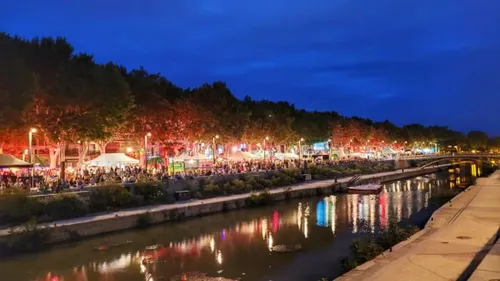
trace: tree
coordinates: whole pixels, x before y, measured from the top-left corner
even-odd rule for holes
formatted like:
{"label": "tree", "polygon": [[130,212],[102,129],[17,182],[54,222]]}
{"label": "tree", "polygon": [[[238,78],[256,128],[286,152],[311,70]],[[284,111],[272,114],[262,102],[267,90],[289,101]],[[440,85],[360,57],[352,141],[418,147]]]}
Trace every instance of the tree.
{"label": "tree", "polygon": [[467,136],[470,146],[473,149],[480,150],[484,150],[487,148],[489,139],[487,134],[481,131],[470,131]]}
{"label": "tree", "polygon": [[29,104],[32,98],[34,85],[34,78],[24,59],[17,48],[15,43],[17,39],[13,39],[3,33],[0,33],[0,109],[0,132],[3,130],[18,128],[23,125],[22,118],[22,113]]}

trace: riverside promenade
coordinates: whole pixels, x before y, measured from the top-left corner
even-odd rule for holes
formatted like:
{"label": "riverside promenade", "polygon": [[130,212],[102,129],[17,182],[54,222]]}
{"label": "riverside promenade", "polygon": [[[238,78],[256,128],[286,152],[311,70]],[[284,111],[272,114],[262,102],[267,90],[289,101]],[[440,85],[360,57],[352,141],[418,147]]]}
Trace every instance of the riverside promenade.
{"label": "riverside promenade", "polygon": [[413,280],[417,281],[446,280],[500,280],[500,245],[497,240],[500,223],[500,171],[497,171],[488,178],[478,178],[476,185],[472,186],[436,211],[424,229],[405,241],[393,247],[392,252],[387,252],[336,279],[337,280],[385,280]]}
{"label": "riverside promenade", "polygon": [[[83,237],[90,236],[137,227],[137,217],[149,212],[152,223],[158,223],[168,221],[176,220],[181,213],[183,217],[192,217],[234,209],[244,207],[246,198],[250,197],[251,193],[236,195],[224,196],[207,199],[195,200],[178,203],[162,205],[148,206],[123,210],[114,212],[90,215],[83,217],[41,224],[38,225],[45,228],[50,231],[50,243],[56,243],[70,240],[75,234],[79,237]],[[296,198],[304,196],[315,196],[317,189],[323,189],[328,193],[333,192],[332,185],[342,186],[346,186],[352,177],[338,179],[338,181],[332,180],[310,181],[281,188],[271,189],[270,192],[277,201],[285,199],[285,193],[290,193],[292,198]],[[379,173],[360,176],[360,180],[390,181],[427,174],[449,166],[450,163],[427,168],[409,168],[401,170]],[[8,236],[11,229],[0,229],[0,239]]]}

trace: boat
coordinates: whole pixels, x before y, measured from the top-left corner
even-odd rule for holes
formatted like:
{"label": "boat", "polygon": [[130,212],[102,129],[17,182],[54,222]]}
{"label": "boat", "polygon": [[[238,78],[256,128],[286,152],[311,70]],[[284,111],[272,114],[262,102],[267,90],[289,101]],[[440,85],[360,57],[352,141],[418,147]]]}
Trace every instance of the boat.
{"label": "boat", "polygon": [[368,194],[377,193],[381,191],[382,187],[382,185],[377,183],[370,183],[372,184],[368,184],[355,186],[348,187],[348,192],[351,193],[363,193]]}

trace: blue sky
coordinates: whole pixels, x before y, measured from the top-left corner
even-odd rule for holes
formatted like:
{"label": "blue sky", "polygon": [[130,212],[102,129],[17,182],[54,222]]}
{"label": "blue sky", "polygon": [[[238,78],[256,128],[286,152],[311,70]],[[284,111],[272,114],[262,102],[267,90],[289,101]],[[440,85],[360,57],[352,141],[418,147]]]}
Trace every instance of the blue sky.
{"label": "blue sky", "polygon": [[42,36],[65,36],[78,51],[92,53],[99,62],[113,61],[131,68],[142,66],[152,72],[159,72],[181,87],[195,87],[205,82],[220,80],[225,81],[237,97],[249,95],[256,99],[287,100],[300,108],[320,110],[334,110],[349,116],[354,115],[380,120],[389,119],[399,125],[416,122],[428,125],[438,124],[461,130],[479,129],[500,136],[500,0],[423,0],[419,1],[399,0],[203,0],[143,0],[139,1],[93,0],[18,0],[0,4],[0,30],[25,37]]}

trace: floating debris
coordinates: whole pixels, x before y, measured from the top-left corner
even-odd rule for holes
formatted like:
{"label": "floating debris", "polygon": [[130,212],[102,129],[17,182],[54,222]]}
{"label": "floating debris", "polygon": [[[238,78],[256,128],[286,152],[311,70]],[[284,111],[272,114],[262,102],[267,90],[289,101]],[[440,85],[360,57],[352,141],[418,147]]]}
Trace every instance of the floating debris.
{"label": "floating debris", "polygon": [[154,244],[156,245],[151,245],[144,248],[147,250],[156,250],[162,247],[160,246],[162,245]]}
{"label": "floating debris", "polygon": [[276,245],[272,247],[272,251],[275,252],[283,252],[281,253],[290,252],[295,252],[301,250],[302,250],[302,246],[300,244],[296,244],[294,245]]}
{"label": "floating debris", "polygon": [[206,273],[196,272],[187,272],[189,273],[185,273],[172,277],[174,278],[170,278],[170,281],[185,281],[183,280],[192,281],[237,281],[241,279],[237,278],[239,279],[232,279],[221,277],[213,277],[207,276],[207,274]]}

